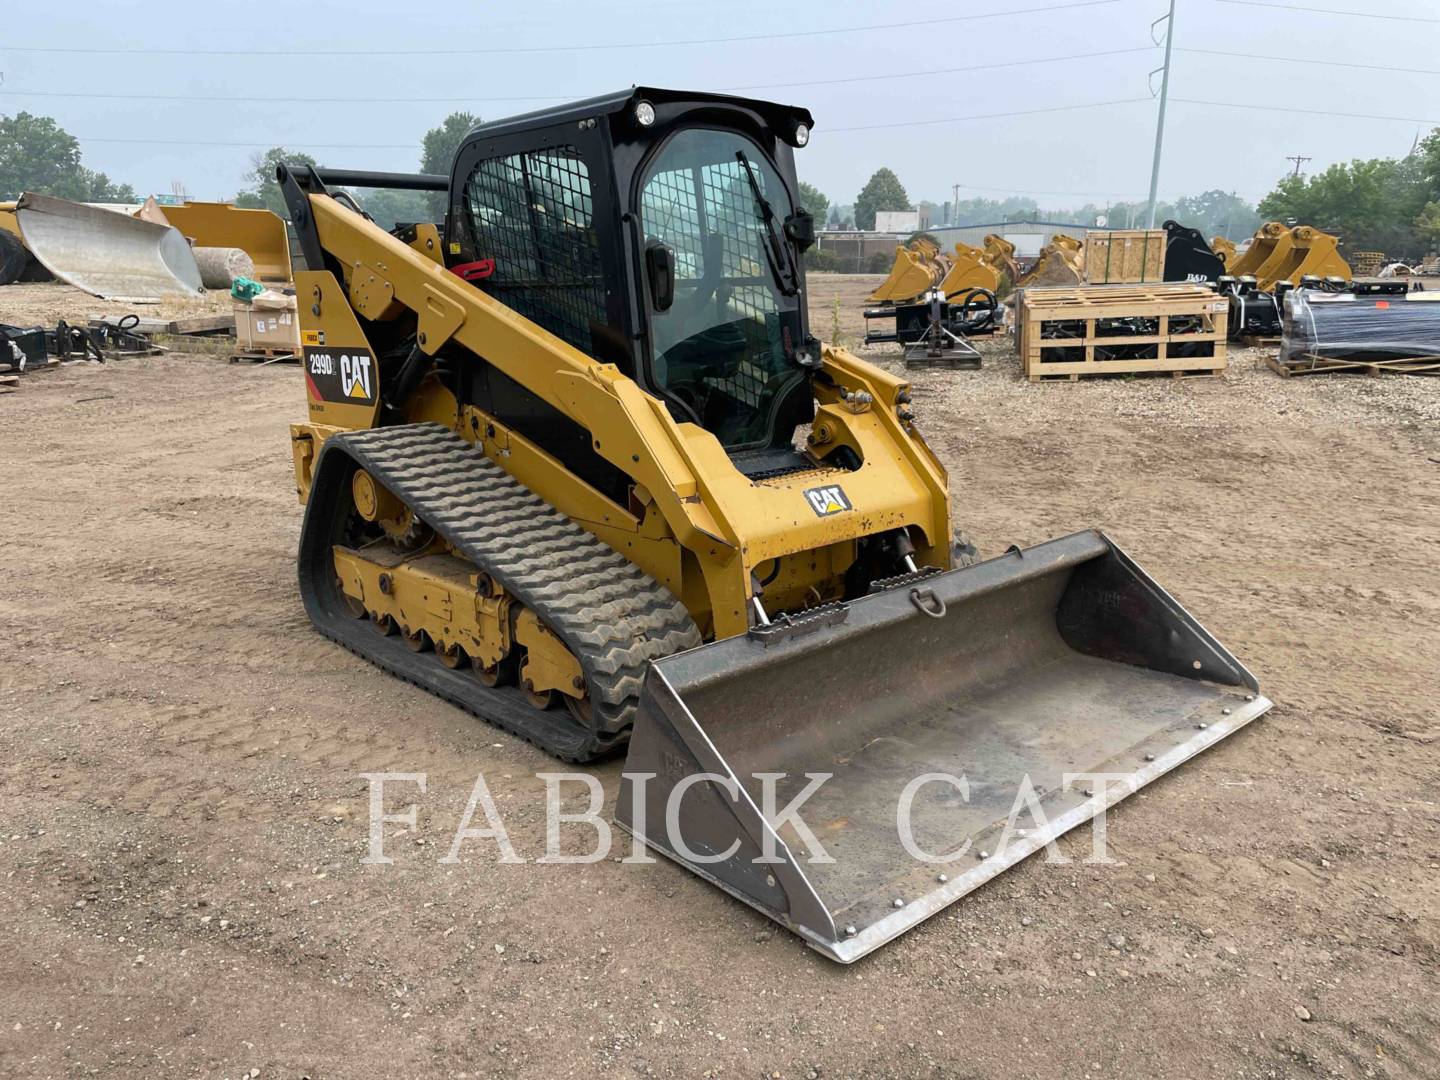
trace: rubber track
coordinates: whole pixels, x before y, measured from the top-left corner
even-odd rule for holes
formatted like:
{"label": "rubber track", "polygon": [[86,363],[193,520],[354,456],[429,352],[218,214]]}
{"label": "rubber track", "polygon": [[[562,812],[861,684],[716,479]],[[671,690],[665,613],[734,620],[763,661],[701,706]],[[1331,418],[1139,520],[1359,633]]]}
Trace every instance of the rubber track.
{"label": "rubber track", "polygon": [[[667,588],[534,494],[448,428],[433,424],[416,424],[337,434],[326,441],[317,462],[301,540],[301,589],[312,618],[320,631],[360,655],[569,761],[586,761],[607,753],[627,741],[649,661],[700,645],[701,636],[685,608]],[[593,731],[585,732],[566,710],[539,711],[528,705],[517,688],[486,688],[471,674],[446,669],[432,657],[407,653],[340,609],[330,553],[338,525],[332,516],[348,505],[350,478],[356,466],[365,469],[460,553],[533,611],[567,645],[580,663],[591,696]],[[334,595],[329,603],[317,593],[328,588]],[[357,625],[369,638],[352,632]]]}

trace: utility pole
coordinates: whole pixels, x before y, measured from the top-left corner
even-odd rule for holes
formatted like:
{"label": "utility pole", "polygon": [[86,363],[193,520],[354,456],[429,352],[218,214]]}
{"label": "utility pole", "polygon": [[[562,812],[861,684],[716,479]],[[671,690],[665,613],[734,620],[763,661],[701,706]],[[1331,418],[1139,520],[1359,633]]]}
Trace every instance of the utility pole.
{"label": "utility pole", "polygon": [[958,196],[960,185],[956,182],[952,187],[951,215],[952,219],[951,224],[958,224]]}
{"label": "utility pole", "polygon": [[1298,156],[1288,156],[1286,160],[1295,162],[1295,166],[1293,176],[1299,178],[1301,174],[1301,168],[1304,163],[1314,159],[1312,157],[1296,155]]}
{"label": "utility pole", "polygon": [[[1159,176],[1161,166],[1171,64],[1176,0],[1170,0],[1168,14],[1151,24],[1151,34],[1153,42],[1155,27],[1162,22],[1166,22],[1165,51],[1163,68],[1156,70],[1163,71],[1149,197],[1148,228],[1154,230],[1155,224]],[[1155,70],[1149,74],[1153,78]]]}

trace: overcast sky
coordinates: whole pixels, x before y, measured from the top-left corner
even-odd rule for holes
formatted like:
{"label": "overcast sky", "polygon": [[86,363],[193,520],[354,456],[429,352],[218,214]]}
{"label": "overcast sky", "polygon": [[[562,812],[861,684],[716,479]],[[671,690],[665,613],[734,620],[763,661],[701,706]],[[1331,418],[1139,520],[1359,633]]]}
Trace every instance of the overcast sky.
{"label": "overcast sky", "polygon": [[[850,202],[876,166],[892,166],[914,199],[946,200],[959,183],[962,198],[1032,193],[1047,208],[1140,197],[1148,188],[1156,109],[1145,82],[1162,53],[1148,48],[1150,22],[1166,12],[1161,0],[978,0],[954,5],[751,0],[496,3],[492,0],[199,3],[194,0],[47,0],[42,4],[0,3],[0,111],[50,114],[82,142],[85,163],[144,193],[168,193],[176,180],[197,199],[233,196],[255,150],[277,145],[308,150],[329,166],[414,170],[422,132],[458,108],[493,118],[635,84],[740,91],[809,107],[817,120],[812,144],[798,155],[800,174],[838,202]],[[1176,51],[1161,196],[1223,188],[1257,200],[1290,165],[1286,155],[1308,155],[1307,171],[1356,157],[1404,155],[1418,134],[1440,124],[1440,0],[1177,0],[1176,49],[1276,55],[1268,60]],[[807,36],[694,44],[635,45],[799,32]],[[1307,113],[1199,105],[1197,101],[1311,110]],[[1280,55],[1385,69],[1285,62]],[[437,47],[474,54],[426,55]],[[1373,15],[1321,14],[1315,8]]]}

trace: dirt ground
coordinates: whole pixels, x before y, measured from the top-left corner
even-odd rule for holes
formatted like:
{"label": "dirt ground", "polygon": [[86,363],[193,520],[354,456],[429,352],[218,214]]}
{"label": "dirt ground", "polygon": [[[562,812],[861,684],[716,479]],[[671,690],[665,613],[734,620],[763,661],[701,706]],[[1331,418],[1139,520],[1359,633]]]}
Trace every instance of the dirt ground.
{"label": "dirt ground", "polygon": [[[1110,814],[1111,867],[1087,866],[1088,826],[1061,841],[1071,866],[1032,860],[856,965],[840,967],[675,865],[498,865],[493,845],[475,840],[460,865],[440,864],[477,773],[484,771],[518,852],[531,861],[545,850],[542,773],[556,763],[429,695],[388,677],[312,632],[295,594],[298,524],[286,424],[304,412],[298,368],[231,366],[218,357],[173,355],[37,373],[1,401],[0,664],[0,1074],[19,1077],[482,1077],[632,1075],[703,1077],[1440,1077],[1440,395],[1440,379],[1341,377],[1283,380],[1242,351],[1223,380],[1133,380],[1029,386],[1003,341],[985,345],[984,371],[916,374],[916,412],[950,471],[956,519],[987,555],[1091,526],[1104,527],[1255,671],[1275,710]],[[418,826],[387,829],[388,866],[364,866],[369,771],[426,772],[427,791],[396,784],[386,809],[419,802]],[[816,332],[857,342],[867,278],[814,276],[810,288]],[[0,289],[0,322],[115,309],[53,285]],[[613,800],[620,764],[596,769]]]}

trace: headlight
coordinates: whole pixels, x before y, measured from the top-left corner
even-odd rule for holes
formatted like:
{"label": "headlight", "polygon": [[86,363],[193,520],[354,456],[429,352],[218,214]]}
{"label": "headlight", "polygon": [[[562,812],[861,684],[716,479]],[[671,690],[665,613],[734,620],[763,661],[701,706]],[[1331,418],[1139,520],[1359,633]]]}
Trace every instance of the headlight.
{"label": "headlight", "polygon": [[807,124],[799,123],[796,127],[794,135],[795,141],[797,146],[802,147],[806,146],[808,142],[810,132]]}
{"label": "headlight", "polygon": [[641,100],[635,107],[635,118],[638,124],[643,127],[648,127],[654,124],[656,117],[655,109],[651,103]]}

